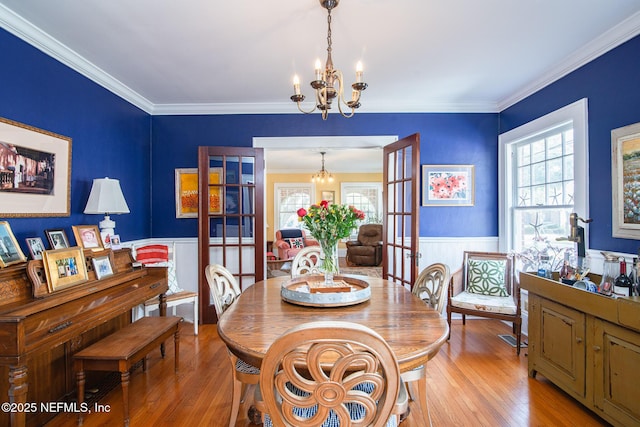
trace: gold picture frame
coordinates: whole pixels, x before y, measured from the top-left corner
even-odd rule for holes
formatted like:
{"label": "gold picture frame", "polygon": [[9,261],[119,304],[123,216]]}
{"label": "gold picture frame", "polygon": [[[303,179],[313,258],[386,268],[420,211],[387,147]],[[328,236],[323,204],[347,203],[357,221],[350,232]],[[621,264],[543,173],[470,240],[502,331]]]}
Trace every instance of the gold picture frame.
{"label": "gold picture frame", "polygon": [[71,226],[76,240],[76,244],[84,249],[100,250],[104,250],[104,247],[100,232],[96,225],[80,225],[76,226]]}
{"label": "gold picture frame", "polygon": [[627,126],[611,130],[612,158],[612,236],[620,238],[640,239],[640,216],[636,214],[637,209],[640,199],[637,195],[640,190],[640,122]]}
{"label": "gold picture frame", "polygon": [[[175,190],[176,218],[196,218],[198,215],[198,172],[197,168],[177,168],[175,171]],[[209,191],[209,202],[210,214],[222,214],[222,187],[211,187]],[[210,168],[209,179],[209,184],[223,184],[224,180],[222,178],[223,168]]]}
{"label": "gold picture frame", "polygon": [[15,264],[28,261],[27,260],[18,243],[7,221],[0,221],[0,267],[6,267]]}
{"label": "gold picture frame", "polygon": [[0,159],[0,217],[57,217],[70,216],[71,156],[72,139],[67,137],[0,117]]}
{"label": "gold picture frame", "polygon": [[334,204],[335,202],[335,191],[329,190],[324,190],[322,191],[321,192],[321,200],[325,200],[331,204]]}
{"label": "gold picture frame", "polygon": [[64,289],[86,282],[88,277],[85,258],[83,250],[80,246],[75,246],[69,248],[43,251],[43,261],[49,292],[55,292]]}

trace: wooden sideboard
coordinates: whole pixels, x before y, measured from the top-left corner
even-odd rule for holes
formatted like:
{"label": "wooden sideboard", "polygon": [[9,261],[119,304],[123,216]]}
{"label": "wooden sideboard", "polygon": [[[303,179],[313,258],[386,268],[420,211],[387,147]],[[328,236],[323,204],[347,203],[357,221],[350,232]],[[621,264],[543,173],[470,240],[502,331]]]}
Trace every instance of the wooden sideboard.
{"label": "wooden sideboard", "polygon": [[[163,268],[133,269],[130,248],[114,251],[84,252],[89,281],[54,293],[44,292],[43,287],[46,283],[42,261],[33,261],[0,269],[0,402],[12,404],[0,413],[0,426],[41,426],[57,414],[53,411],[42,410],[41,403],[71,402],[75,397],[75,378],[72,361],[73,354],[130,323],[132,308],[155,296],[159,296],[161,315],[166,313],[167,270]],[[110,256],[114,274],[97,281],[91,260],[93,256]]]}
{"label": "wooden sideboard", "polygon": [[529,376],[533,378],[540,373],[611,424],[622,426],[640,426],[640,395],[637,388],[640,383],[640,297],[611,298],[572,287],[528,273],[520,273],[521,288],[529,291],[529,345],[528,362]]}

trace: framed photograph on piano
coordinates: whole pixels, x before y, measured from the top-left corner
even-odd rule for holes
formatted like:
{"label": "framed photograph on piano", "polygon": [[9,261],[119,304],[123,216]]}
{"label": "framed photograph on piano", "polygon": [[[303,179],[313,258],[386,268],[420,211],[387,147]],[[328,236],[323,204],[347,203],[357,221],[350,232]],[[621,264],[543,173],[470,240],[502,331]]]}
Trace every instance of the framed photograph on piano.
{"label": "framed photograph on piano", "polygon": [[79,246],[55,250],[43,251],[43,261],[49,292],[54,292],[80,284],[88,280],[88,276],[83,249]]}
{"label": "framed photograph on piano", "polygon": [[100,280],[103,278],[114,274],[113,271],[109,256],[102,256],[100,257],[96,257],[92,258],[93,268],[96,275],[96,279]]}
{"label": "framed photograph on piano", "polygon": [[16,240],[8,222],[4,221],[0,221],[0,267],[5,267],[17,263],[26,262],[26,258]]}

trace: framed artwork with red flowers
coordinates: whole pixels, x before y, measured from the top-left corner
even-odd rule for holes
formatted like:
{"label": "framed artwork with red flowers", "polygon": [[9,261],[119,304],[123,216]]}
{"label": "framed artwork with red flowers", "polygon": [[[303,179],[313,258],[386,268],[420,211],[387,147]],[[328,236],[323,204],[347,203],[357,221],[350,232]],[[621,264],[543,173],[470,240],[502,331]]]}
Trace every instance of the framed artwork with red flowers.
{"label": "framed artwork with red flowers", "polygon": [[422,165],[422,206],[474,206],[474,165]]}

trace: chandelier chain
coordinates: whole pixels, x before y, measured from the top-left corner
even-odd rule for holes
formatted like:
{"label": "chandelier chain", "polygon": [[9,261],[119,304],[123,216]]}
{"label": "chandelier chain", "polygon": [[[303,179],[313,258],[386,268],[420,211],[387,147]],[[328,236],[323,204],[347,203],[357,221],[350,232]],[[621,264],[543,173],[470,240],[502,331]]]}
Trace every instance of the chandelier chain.
{"label": "chandelier chain", "polygon": [[332,37],[331,24],[332,18],[331,13],[331,9],[328,9],[328,14],[327,21],[328,25],[327,38],[327,46],[328,44],[327,50],[329,57],[331,57],[332,49]]}

